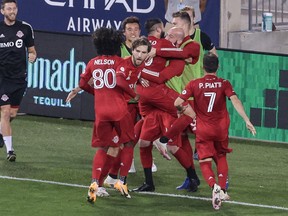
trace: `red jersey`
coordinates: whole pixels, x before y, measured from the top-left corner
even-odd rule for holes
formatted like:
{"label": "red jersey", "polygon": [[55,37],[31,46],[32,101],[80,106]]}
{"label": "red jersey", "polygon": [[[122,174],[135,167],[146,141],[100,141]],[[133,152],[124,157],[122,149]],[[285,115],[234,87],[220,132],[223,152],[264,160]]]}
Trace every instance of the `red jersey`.
{"label": "red jersey", "polygon": [[127,57],[129,58],[124,59],[118,67],[116,72],[117,78],[117,86],[120,87],[126,99],[126,102],[129,102],[130,99],[135,97],[136,95],[134,91],[135,86],[139,78],[140,78],[141,72],[144,66],[144,62],[139,66],[135,67],[132,61],[132,56]]}
{"label": "red jersey", "polygon": [[172,47],[174,48],[168,48],[162,47],[161,49],[157,49],[156,51],[157,55],[164,57],[177,58],[185,59],[190,58],[192,58],[192,64],[194,64],[198,61],[200,53],[200,47],[199,43],[195,42],[196,41],[191,40],[190,36],[186,36],[180,46],[180,48]]}
{"label": "red jersey", "polygon": [[92,76],[93,78],[94,98],[94,102],[95,116],[98,120],[103,121],[117,121],[121,119],[127,112],[127,103],[124,97],[124,95],[121,89],[117,88],[116,83],[116,70],[119,65],[123,60],[121,57],[115,56],[99,56],[90,60],[87,65],[85,71],[81,76],[81,79],[79,84],[80,88],[85,90],[89,90],[90,85],[88,83]]}
{"label": "red jersey", "polygon": [[[185,64],[184,60],[179,60],[171,59],[167,65],[167,60],[170,60],[165,57],[163,57],[156,55],[158,56],[153,57],[149,62],[145,62],[145,67],[142,71],[142,73],[141,77],[150,81],[152,83],[149,85],[154,86],[159,84],[163,84],[168,80],[175,76],[180,76],[183,71]],[[153,36],[148,36],[148,40],[149,40],[153,48],[157,48],[155,49],[158,50],[162,48],[174,48],[173,44],[169,41],[163,38],[160,39]]]}
{"label": "red jersey", "polygon": [[[167,58],[156,56],[148,62],[145,63],[145,67],[142,71],[141,76],[145,79],[149,80],[149,87],[143,87],[141,84],[137,85],[137,92],[140,96],[139,105],[141,115],[145,116],[149,114],[155,107],[171,114],[172,115],[176,115],[176,110],[174,106],[174,100],[177,98],[178,94],[171,89],[166,86],[165,82],[175,76],[181,75],[184,68],[185,62],[182,60],[170,60],[168,64]],[[153,36],[147,37],[154,48],[158,49],[162,47],[174,47],[171,42],[165,39],[160,39]]]}
{"label": "red jersey", "polygon": [[228,134],[228,130],[230,122],[229,114],[227,110],[226,103],[226,97],[230,98],[231,96],[236,94],[233,89],[231,83],[227,80],[218,77],[214,75],[205,75],[204,77],[189,82],[185,89],[180,96],[182,99],[187,100],[190,96],[194,97],[194,109],[196,113],[197,119],[197,127],[196,136],[201,139],[208,140],[221,141],[227,138]]}

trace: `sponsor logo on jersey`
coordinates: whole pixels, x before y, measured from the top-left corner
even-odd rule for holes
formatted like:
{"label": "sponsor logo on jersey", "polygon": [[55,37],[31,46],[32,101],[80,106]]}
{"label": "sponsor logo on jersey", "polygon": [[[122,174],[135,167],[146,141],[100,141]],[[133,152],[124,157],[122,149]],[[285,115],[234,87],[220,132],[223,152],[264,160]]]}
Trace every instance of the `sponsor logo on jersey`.
{"label": "sponsor logo on jersey", "polygon": [[1,96],[1,100],[6,102],[9,98],[6,94],[4,94]]}
{"label": "sponsor logo on jersey", "polygon": [[23,32],[19,30],[16,34],[17,37],[21,38],[25,35],[24,34]]}
{"label": "sponsor logo on jersey", "polygon": [[111,140],[115,143],[118,143],[119,142],[119,138],[120,137],[116,136]]}

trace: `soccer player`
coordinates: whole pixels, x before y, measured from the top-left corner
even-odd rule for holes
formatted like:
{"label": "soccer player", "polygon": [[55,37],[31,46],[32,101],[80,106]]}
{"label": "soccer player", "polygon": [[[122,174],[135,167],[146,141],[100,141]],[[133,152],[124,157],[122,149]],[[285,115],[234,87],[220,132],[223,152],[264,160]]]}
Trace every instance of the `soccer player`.
{"label": "soccer player", "polygon": [[[140,153],[142,165],[144,169],[145,181],[143,185],[138,188],[134,189],[134,191],[154,191],[155,189],[151,171],[152,149],[152,142],[168,129],[177,116],[177,112],[174,106],[174,101],[177,97],[178,93],[165,85],[165,82],[177,75],[181,75],[183,71],[184,60],[169,60],[169,65],[165,67],[167,59],[156,55],[148,64],[146,63],[145,68],[142,70],[141,77],[149,80],[149,87],[144,87],[138,84],[136,89],[138,94],[140,95],[139,105],[141,114],[144,118],[139,141],[140,147]],[[181,43],[184,37],[184,31],[180,28],[175,28],[171,29],[170,36],[174,39],[170,41],[160,38],[164,29],[162,21],[158,19],[150,19],[145,22],[145,27],[148,33],[148,38],[154,48],[159,49],[163,48],[168,50],[176,48],[170,43]],[[173,154],[184,168],[189,171],[188,172],[190,179],[199,180],[196,174],[194,167],[181,147],[181,140],[178,149],[175,145]],[[155,144],[165,158],[169,160],[171,159],[164,148],[156,141]],[[189,184],[194,187],[190,191],[196,191],[198,186],[197,183],[193,184]],[[188,163],[183,164],[183,160]],[[180,154],[181,151],[184,154]]]}
{"label": "soccer player", "polygon": [[[185,113],[191,118],[197,117],[196,146],[198,152],[201,171],[205,180],[212,189],[212,204],[214,209],[218,210],[221,206],[222,200],[230,199],[226,191],[226,182],[228,170],[228,165],[226,157],[226,154],[232,151],[228,146],[228,131],[230,123],[230,120],[226,105],[226,96],[230,99],[234,107],[246,124],[247,129],[254,135],[256,134],[256,130],[250,121],[245,111],[241,102],[234,91],[230,82],[216,75],[219,63],[218,57],[212,53],[206,53],[203,60],[204,76],[205,77],[190,81],[175,102],[175,105],[180,113],[186,109]],[[194,97],[194,109],[183,106],[183,102],[187,100],[190,97]],[[212,169],[212,160],[216,161],[218,182],[216,179],[215,174]]]}
{"label": "soccer player", "polygon": [[[145,181],[143,185],[133,191],[154,191],[155,189],[152,174],[152,163],[153,159],[152,155],[153,141],[159,138],[165,132],[165,126],[161,122],[166,122],[166,127],[170,126],[165,119],[169,115],[174,116],[173,121],[177,116],[176,110],[174,106],[174,99],[176,99],[178,95],[175,91],[169,88],[164,83],[171,78],[182,73],[185,64],[184,60],[170,60],[168,63],[167,59],[156,55],[155,57],[146,62],[141,74],[141,78],[145,78],[150,81],[148,86],[140,84],[137,85],[136,90],[140,96],[139,103],[140,113],[142,117],[141,122],[137,123],[136,128],[141,123],[141,127],[140,138],[138,142],[140,147],[140,156],[145,176]],[[156,18],[146,20],[145,24],[145,28],[148,34],[148,38],[153,47],[174,47],[169,41],[163,38],[164,34],[164,27],[162,21]],[[163,111],[165,111],[169,114],[165,115]],[[155,108],[158,110],[154,113]],[[159,114],[161,111],[162,115]]]}
{"label": "soccer player", "polygon": [[120,57],[116,56],[118,50],[121,44],[121,35],[112,29],[100,28],[93,35],[94,44],[97,50],[98,56],[90,60],[84,72],[81,76],[78,88],[74,89],[76,92],[68,94],[67,101],[71,100],[80,89],[82,89],[90,93],[94,94],[94,99],[95,119],[92,140],[92,147],[98,148],[93,160],[92,175],[92,181],[88,191],[88,202],[95,202],[99,186],[102,186],[103,180],[100,180],[105,163],[109,162],[108,155],[112,157],[117,157],[120,147],[127,150],[121,154],[121,162],[123,166],[120,171],[120,178],[115,187],[118,190],[127,198],[131,198],[128,191],[126,179],[133,157],[134,137],[133,122],[127,106],[126,94],[136,99],[138,98],[134,91],[134,86],[140,75],[141,70],[144,66],[143,62],[151,48],[149,41],[145,38],[139,38],[132,43],[132,56],[124,60]]}
{"label": "soccer player", "polygon": [[12,133],[11,122],[17,115],[18,110],[25,91],[27,87],[26,74],[27,76],[27,56],[29,62],[32,63],[36,60],[36,52],[34,44],[34,35],[32,27],[27,23],[16,19],[18,11],[17,2],[16,0],[2,0],[1,5],[1,12],[4,17],[4,21],[0,22],[0,45],[1,43],[0,51],[0,104],[1,114],[0,137],[0,147],[6,146],[7,154],[7,160],[12,162],[16,160],[16,155],[12,143]]}

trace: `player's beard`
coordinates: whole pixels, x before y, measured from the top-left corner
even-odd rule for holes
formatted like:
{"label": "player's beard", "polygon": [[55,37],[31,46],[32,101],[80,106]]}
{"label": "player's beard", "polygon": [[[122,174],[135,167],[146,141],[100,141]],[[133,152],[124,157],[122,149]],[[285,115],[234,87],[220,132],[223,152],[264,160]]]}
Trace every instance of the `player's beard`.
{"label": "player's beard", "polygon": [[138,66],[141,65],[142,61],[143,62],[141,58],[136,58],[133,56],[132,55],[133,59],[133,62],[134,66]]}
{"label": "player's beard", "polygon": [[5,19],[10,23],[11,23],[15,22],[16,18],[16,14],[14,13],[12,13],[8,15],[5,15]]}
{"label": "player's beard", "polygon": [[163,30],[160,35],[160,38],[165,38],[165,32]]}

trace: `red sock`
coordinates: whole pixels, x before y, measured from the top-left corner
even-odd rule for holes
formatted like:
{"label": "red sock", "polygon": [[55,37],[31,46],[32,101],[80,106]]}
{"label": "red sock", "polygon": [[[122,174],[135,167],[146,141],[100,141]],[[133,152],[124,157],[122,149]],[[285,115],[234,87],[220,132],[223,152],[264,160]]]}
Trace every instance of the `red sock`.
{"label": "red sock", "polygon": [[181,117],[176,119],[168,130],[164,135],[170,139],[172,139],[176,136],[180,134],[189,124],[193,122],[193,119],[190,117],[186,115],[182,115]]}
{"label": "red sock", "polygon": [[104,181],[104,178],[108,175],[109,171],[112,166],[114,162],[115,157],[111,156],[112,155],[107,155],[106,163],[105,164],[103,169],[102,170],[101,175],[99,181],[99,186],[102,186]]}
{"label": "red sock", "polygon": [[186,152],[187,156],[187,158],[191,159],[190,160],[191,165],[193,169],[195,169],[193,157],[193,151],[192,147],[188,138],[188,136],[189,135],[185,134],[181,136],[182,146],[181,148]]}
{"label": "red sock", "polygon": [[200,165],[201,171],[203,176],[205,180],[211,188],[213,187],[216,182],[214,173],[212,169],[212,161],[204,161],[206,162],[201,162]]}
{"label": "red sock", "polygon": [[223,155],[217,158],[217,167],[218,179],[218,183],[221,188],[221,189],[225,189],[226,187],[226,183],[228,172],[228,164],[227,162],[226,155]]}
{"label": "red sock", "polygon": [[185,169],[189,168],[190,166],[191,168],[191,163],[185,151],[181,148],[179,148],[175,154],[173,154],[174,156]]}
{"label": "red sock", "polygon": [[121,159],[121,164],[120,173],[120,177],[123,176],[127,176],[128,174],[128,172],[131,166],[134,154],[134,147],[130,146],[124,146],[123,150],[122,148]]}
{"label": "red sock", "polygon": [[152,168],[153,159],[152,152],[153,145],[152,144],[147,147],[140,147],[140,156],[143,169],[144,168]]}
{"label": "red sock", "polygon": [[121,157],[122,151],[123,150],[119,149],[119,153],[118,154],[114,159],[114,161],[109,171],[109,175],[110,174],[117,176],[118,176],[118,173],[121,166]]}
{"label": "red sock", "polygon": [[107,155],[105,151],[102,149],[98,149],[94,156],[93,160],[92,171],[92,179],[95,179],[99,181],[101,174],[102,171],[106,162]]}

